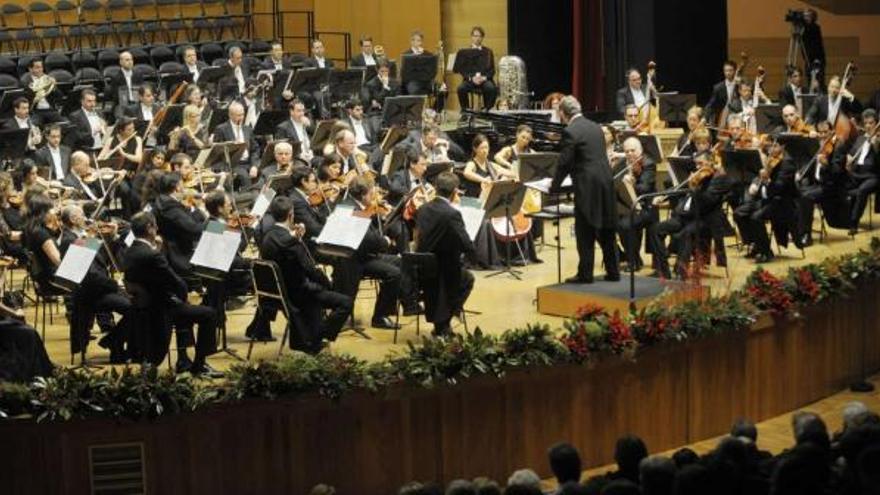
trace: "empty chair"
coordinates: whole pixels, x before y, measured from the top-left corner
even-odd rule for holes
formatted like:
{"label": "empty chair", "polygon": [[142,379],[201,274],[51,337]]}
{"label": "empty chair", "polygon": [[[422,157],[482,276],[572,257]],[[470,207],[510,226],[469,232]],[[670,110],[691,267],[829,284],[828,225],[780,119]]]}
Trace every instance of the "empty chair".
{"label": "empty chair", "polygon": [[0,74],[0,89],[5,89],[16,88],[20,87],[20,83],[18,78],[9,74]]}
{"label": "empty chair", "polygon": [[70,58],[65,53],[57,52],[53,52],[46,55],[43,61],[45,71],[49,72],[53,70],[61,69],[69,71],[72,71],[73,67]]}
{"label": "empty chair", "polygon": [[35,55],[23,55],[18,58],[17,65],[17,76],[20,77],[28,71],[28,66],[35,57]]}
{"label": "empty chair", "polygon": [[[225,3],[226,14],[228,18],[228,25],[233,37],[239,39],[252,38],[252,16],[244,0],[226,0]],[[251,49],[252,53],[261,53],[268,50],[268,44],[267,49],[262,51],[258,51]]]}
{"label": "empty chair", "polygon": [[97,60],[98,68],[103,70],[107,67],[112,66],[118,66],[119,62],[119,52],[115,49],[103,49],[98,53]]}
{"label": "empty chair", "polygon": [[151,64],[151,59],[149,53],[143,48],[137,47],[133,47],[125,50],[132,54],[133,61],[135,65],[140,64]]}
{"label": "empty chair", "polygon": [[271,51],[271,47],[269,43],[265,41],[261,40],[252,40],[249,45],[248,53],[262,56],[269,53]]}
{"label": "empty chair", "polygon": [[40,41],[31,25],[27,11],[18,4],[10,3],[5,3],[0,10],[2,13],[4,26],[7,31],[11,33],[16,42],[15,47],[17,53],[37,52],[42,50],[42,46]]}
{"label": "empty chair", "polygon": [[201,58],[206,64],[213,65],[214,61],[221,58],[225,58],[225,53],[223,49],[219,44],[213,43],[206,43],[200,47]]}
{"label": "empty chair", "polygon": [[137,76],[142,76],[144,80],[151,81],[156,81],[158,77],[156,69],[152,65],[146,64],[136,64],[133,68],[133,74]]}
{"label": "empty chair", "polygon": [[69,83],[74,82],[74,75],[66,69],[55,69],[48,72],[49,75],[53,78],[59,83]]}
{"label": "empty chair", "polygon": [[76,51],[71,56],[71,62],[75,71],[78,71],[79,69],[88,67],[98,69],[98,64],[97,59],[93,53],[89,51]]}
{"label": "empty chair", "polygon": [[115,32],[112,25],[107,19],[107,13],[104,4],[98,0],[81,0],[79,4],[80,16],[80,20],[83,26],[87,27],[90,40],[91,46],[95,48],[107,48],[115,38]]}
{"label": "empty chair", "polygon": [[175,54],[168,46],[160,45],[152,48],[149,55],[153,66],[158,67],[167,62],[171,62],[175,61]]}
{"label": "empty chair", "polygon": [[204,18],[209,24],[211,30],[214,34],[217,40],[222,40],[226,33],[233,35],[233,25],[226,9],[225,1],[221,0],[202,0],[202,10]]}
{"label": "empty chair", "polygon": [[13,37],[4,27],[0,29],[0,53],[5,54],[17,54],[17,46]]}
{"label": "empty chair", "polygon": [[168,43],[167,36],[160,21],[155,0],[131,0],[131,8],[134,18],[140,22],[140,26],[145,43],[156,43],[159,38]]}
{"label": "empty chair", "polygon": [[115,38],[119,46],[126,46],[134,44],[136,42],[145,43],[139,23],[133,19],[133,14],[131,5],[128,0],[108,0],[106,6],[108,17],[114,29]]}
{"label": "empty chair", "polygon": [[182,32],[185,40],[190,40],[190,26],[187,19],[182,15],[180,1],[178,0],[156,0],[159,20],[165,32],[167,42],[172,43],[177,43]]}
{"label": "empty chair", "polygon": [[78,69],[74,77],[74,81],[76,85],[93,85],[97,91],[101,91],[104,86],[104,79],[101,73],[98,69],[91,67],[82,67],[84,68]]}
{"label": "empty chair", "polygon": [[[41,50],[55,50],[56,46],[61,47],[65,46],[64,39],[64,34],[58,23],[54,9],[48,4],[44,2],[38,1],[29,3],[28,10],[30,19],[30,23],[41,41]],[[48,47],[45,45],[48,41]]]}
{"label": "empty chair", "polygon": [[75,50],[84,47],[84,40],[90,39],[91,35],[89,26],[82,24],[77,5],[69,0],[58,0],[55,4],[55,17],[58,27],[62,29],[65,46],[68,50]]}
{"label": "empty chair", "polygon": [[17,67],[16,62],[9,57],[5,56],[0,56],[0,74],[6,74],[11,75],[17,77]]}
{"label": "empty chair", "polygon": [[168,61],[161,64],[158,70],[160,74],[173,74],[182,73],[186,71],[183,65],[175,61]]}

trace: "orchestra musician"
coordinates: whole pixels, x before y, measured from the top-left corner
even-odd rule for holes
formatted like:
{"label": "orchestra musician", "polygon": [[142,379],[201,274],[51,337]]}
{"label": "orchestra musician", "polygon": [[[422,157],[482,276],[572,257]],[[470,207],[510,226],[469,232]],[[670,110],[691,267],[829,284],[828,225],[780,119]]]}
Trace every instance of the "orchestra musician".
{"label": "orchestra musician", "polygon": [[400,84],[397,80],[390,77],[390,66],[388,62],[380,59],[377,65],[377,72],[376,76],[367,81],[362,92],[362,99],[370,104],[370,112],[382,110],[386,98],[398,96],[402,93]]}
{"label": "orchestra musician", "polygon": [[641,117],[642,110],[648,103],[650,95],[648,95],[646,89],[642,83],[642,78],[638,70],[634,68],[631,68],[626,71],[627,86],[619,89],[616,94],[616,108],[619,116],[626,119],[629,123],[628,111],[628,107],[633,105],[636,110],[637,122]]}
{"label": "orchestra musician", "polygon": [[233,167],[235,173],[234,184],[236,190],[249,189],[254,181],[259,180],[259,148],[253,134],[253,128],[249,125],[244,123],[245,113],[245,108],[240,102],[234,101],[228,107],[229,120],[219,125],[215,128],[211,139],[213,143],[233,142],[240,143],[247,143],[247,147],[241,154],[237,163]]}
{"label": "orchestra musician", "polygon": [[[184,69],[186,73],[191,75],[192,79],[192,83],[197,83],[201,72],[209,66],[204,62],[199,60],[195,46],[188,45],[183,48],[183,55]],[[189,87],[197,87],[195,84]]]}
{"label": "orchestra musician", "polygon": [[[202,227],[206,219],[205,215],[195,204],[192,191],[185,196],[180,177],[177,173],[163,174],[158,183],[158,196],[152,204],[152,211],[155,215],[155,220],[163,241],[163,250],[170,266],[176,273],[193,287],[199,286],[199,282],[195,276],[190,261],[203,231]],[[181,198],[186,201],[185,205]]]}
{"label": "orchestra musician", "polygon": [[334,64],[333,60],[327,59],[325,56],[325,48],[323,42],[319,39],[313,39],[311,45],[311,52],[312,56],[308,58],[304,61],[304,66],[308,68],[323,68],[330,69],[334,68]]}
{"label": "orchestra musician", "polygon": [[560,101],[565,95],[559,92],[550,92],[544,99],[541,107],[545,110],[551,110],[551,115],[550,122],[555,123],[561,123],[561,121],[558,110]]}
{"label": "orchestra musician", "polygon": [[612,176],[605,149],[603,132],[599,126],[582,115],[580,102],[573,96],[568,95],[561,100],[559,110],[562,120],[567,126],[563,132],[558,166],[550,189],[558,190],[566,176],[570,176],[574,186],[575,196],[575,230],[579,261],[577,273],[565,282],[585,284],[593,282],[594,246],[597,239],[601,245],[606,272],[605,281],[620,281],[617,252],[614,239],[617,220],[615,212],[615,196]]}
{"label": "orchestra musician", "polygon": [[756,97],[753,93],[753,85],[743,80],[738,83],[736,96],[728,101],[727,108],[729,115],[739,115],[743,122],[744,128],[753,134],[757,133],[757,124],[755,103],[767,102],[768,101],[759,88],[759,93]]}
{"label": "orchestra musician", "polygon": [[716,122],[727,105],[736,95],[738,81],[736,80],[737,70],[737,65],[734,61],[726,60],[723,65],[723,71],[724,79],[720,82],[714,85],[712,91],[710,98],[706,105],[706,118],[708,122]]}
{"label": "orchestra musician", "polygon": [[102,148],[104,139],[110,135],[105,120],[101,117],[96,109],[97,105],[97,99],[95,91],[90,88],[86,88],[81,91],[81,108],[71,113],[69,119],[74,129],[66,134],[69,138],[68,145],[74,150],[98,150]]}
{"label": "orchestra musician", "polygon": [[375,122],[364,115],[364,110],[363,105],[358,99],[351,99],[345,103],[345,108],[347,116],[343,119],[351,128],[355,135],[355,142],[357,147],[362,150],[368,152],[375,150],[378,142],[379,134],[379,130]]}
{"label": "orchestra musician", "polygon": [[805,93],[805,89],[802,84],[802,73],[800,69],[796,67],[789,67],[786,71],[786,83],[779,92],[779,101],[780,105],[791,105],[795,107],[798,113],[803,117],[804,111],[801,98],[801,95]]}
{"label": "orchestra musician", "polygon": [[21,85],[34,93],[33,100],[33,113],[39,125],[43,126],[63,120],[55,108],[60,104],[63,97],[60,91],[57,91],[56,82],[52,77],[45,73],[42,58],[35,57],[28,62],[28,72],[21,76]]}
{"label": "orchestra musician", "polygon": [[477,91],[482,94],[484,108],[489,109],[494,108],[498,90],[493,80],[494,74],[494,55],[491,49],[483,46],[485,31],[481,26],[473,26],[471,30],[471,49],[478,50],[483,54],[480,59],[481,65],[470,73],[462,74],[463,80],[457,90],[460,108],[465,109],[470,107],[468,97],[469,93]]}
{"label": "orchestra musician", "polygon": [[[829,146],[829,150],[820,149],[808,167],[806,163],[799,169],[795,179],[800,193],[797,199],[798,227],[802,245],[807,246],[812,245],[812,227],[815,207],[816,203],[821,206],[824,217],[830,227],[849,229],[851,224],[846,185],[849,179],[845,166],[848,147],[845,143],[836,141],[833,137],[833,131],[829,122],[823,120],[817,123],[815,131],[821,143]],[[788,104],[783,110],[783,117],[787,122],[797,117],[796,109]]]}
{"label": "orchestra musician", "polygon": [[4,123],[3,128],[5,130],[27,129],[30,131],[27,138],[26,150],[29,156],[42,142],[42,133],[34,120],[30,114],[30,103],[26,97],[21,96],[14,99],[12,106],[13,108],[13,116]]}
{"label": "orchestra musician", "polygon": [[138,199],[134,190],[131,185],[131,177],[138,170],[143,159],[143,142],[141,138],[136,132],[134,120],[127,117],[123,117],[117,120],[111,139],[107,140],[97,158],[98,162],[110,159],[117,159],[122,162],[116,169],[127,171],[127,178],[119,184],[117,197],[121,198],[123,207],[129,216],[137,210]]}
{"label": "orchestra musician", "polygon": [[504,147],[494,155],[494,161],[503,167],[513,171],[519,177],[519,155],[532,153],[531,143],[533,140],[533,132],[531,126],[522,124],[516,127],[515,142],[510,145]]}
{"label": "orchestra musician", "polygon": [[260,171],[260,178],[254,184],[261,187],[268,179],[277,174],[285,174],[289,175],[294,164],[293,149],[290,143],[283,141],[279,141],[274,143],[273,150],[274,161]]}
{"label": "orchestra musician", "polygon": [[627,126],[625,130],[638,133],[645,134],[647,130],[644,126],[639,109],[636,105],[630,104],[624,107],[623,113]]}
{"label": "orchestra musician", "polygon": [[[264,235],[260,246],[261,258],[278,264],[289,298],[288,303],[299,311],[301,325],[291,325],[290,348],[316,355],[323,347],[322,340],[333,342],[353,310],[353,297],[333,290],[331,282],[323,272],[317,268],[311,254],[302,239],[305,229],[302,224],[297,224],[292,200],[284,196],[276,196],[271,202],[268,213],[275,221]],[[321,317],[325,310],[329,310],[327,317]]]}
{"label": "orchestra musician", "polygon": [[91,167],[89,155],[82,151],[74,151],[70,157],[70,172],[63,181],[64,185],[73,188],[79,192],[83,198],[93,201],[99,200],[103,195],[101,184],[98,182],[101,180]]}
{"label": "orchestra musician", "polygon": [[169,150],[173,152],[180,151],[194,157],[198,155],[201,150],[210,147],[211,141],[207,127],[201,120],[201,113],[199,107],[192,104],[188,104],[183,108],[182,126],[176,128],[169,133]]}
{"label": "orchestra musician", "polygon": [[[289,196],[292,201],[292,205],[295,218],[305,229],[302,239],[311,250],[315,247],[314,240],[320,233],[332,208],[332,202],[334,202],[332,187],[319,189],[318,181],[315,172],[308,166],[294,166],[291,173],[291,179],[294,187]],[[320,198],[321,202],[315,206],[313,198]],[[335,195],[339,194],[337,189]]]}
{"label": "orchestra musician", "polygon": [[434,327],[432,334],[437,337],[452,334],[450,323],[452,317],[460,314],[472,290],[474,283],[474,276],[463,267],[461,259],[463,254],[467,255],[473,253],[475,247],[466,231],[464,222],[460,212],[453,205],[457,198],[459,179],[453,172],[443,172],[435,179],[436,197],[419,208],[416,215],[416,252],[432,253],[436,259],[437,270],[422,275],[420,282],[424,292],[425,312],[427,320],[433,323]]}
{"label": "orchestra musician", "polygon": [[352,58],[349,65],[352,67],[373,67],[377,66],[379,61],[377,56],[375,55],[373,41],[372,37],[365,35],[359,39],[359,44],[361,52]]}
{"label": "orchestra musician", "polygon": [[62,138],[62,133],[60,125],[54,123],[48,125],[44,131],[46,138],[46,142],[44,146],[37,150],[34,154],[35,161],[41,166],[46,168],[49,172],[48,176],[50,180],[59,180],[63,181],[69,172],[70,164],[71,149],[67,146],[61,144]]}
{"label": "orchestra musician", "polygon": [[265,70],[270,70],[279,71],[291,69],[290,61],[284,56],[283,45],[280,41],[276,40],[271,42],[270,49],[270,53],[263,62],[262,67]]}
{"label": "orchestra musician", "polygon": [[246,92],[247,87],[246,82],[249,76],[248,68],[243,62],[243,55],[241,47],[237,45],[231,45],[227,50],[228,57],[225,65],[231,69],[230,75],[221,79],[217,85],[218,96],[221,101],[234,101],[243,102]]}
{"label": "orchestra musician", "polygon": [[122,116],[125,109],[136,102],[136,88],[144,83],[143,75],[139,73],[133,72],[134,60],[131,52],[123,51],[119,56],[119,64],[120,70],[111,77],[109,89],[109,94],[115,106],[114,113],[117,117]]}
{"label": "orchestra musician", "polygon": [[[129,288],[137,287],[148,295],[150,314],[149,323],[152,328],[148,334],[152,343],[149,361],[155,366],[162,362],[169,349],[171,326],[176,328],[178,356],[175,368],[178,373],[186,372],[211,378],[222,376],[207,364],[206,358],[216,352],[216,330],[217,321],[214,309],[206,306],[190,304],[187,300],[188,286],[169,264],[166,258],[157,246],[158,230],[156,219],[151,212],[139,212],[131,218],[131,230],[135,238],[124,254],[124,280]],[[194,324],[198,325],[194,359],[190,360],[186,349],[191,339],[190,330]]]}
{"label": "orchestra musician", "polygon": [[137,89],[138,99],[139,101],[128,107],[123,112],[124,115],[133,119],[148,122],[152,121],[153,117],[159,110],[160,106],[155,101],[155,90],[151,83],[144,83]]}
{"label": "orchestra musician", "polygon": [[447,139],[441,137],[442,132],[437,124],[429,123],[424,126],[419,134],[411,134],[405,141],[427,155],[429,163],[439,163],[451,161],[450,156],[451,142]]}
{"label": "orchestra musician", "polygon": [[311,145],[310,134],[314,133],[314,127],[311,121],[306,114],[305,104],[300,99],[294,99],[288,104],[289,114],[290,118],[284,121],[277,126],[274,133],[275,139],[286,139],[292,142],[296,142],[300,143],[300,150],[298,158],[310,163],[314,156]]}
{"label": "orchestra musician", "polygon": [[841,78],[836,75],[831,77],[828,82],[826,94],[819,95],[814,101],[806,116],[806,120],[808,124],[813,125],[822,120],[828,120],[832,125],[836,124],[837,117],[840,112],[847,116],[852,115],[856,109],[858,104],[853,94],[847,89],[841,87]]}
{"label": "orchestra musician", "polygon": [[[847,188],[852,199],[853,197],[850,220],[850,234],[855,234],[858,228],[858,223],[867,204],[868,196],[877,191],[878,179],[878,156],[880,156],[880,138],[877,133],[878,115],[873,109],[865,109],[861,115],[864,130],[854,142],[847,153],[846,162],[846,167],[849,177]],[[834,81],[834,77],[829,82],[829,94]]]}
{"label": "orchestra musician", "polygon": [[[623,183],[624,187],[631,190],[634,195],[631,200],[639,196],[656,192],[656,165],[652,159],[644,154],[641,143],[636,137],[629,137],[623,143],[624,158],[613,169]],[[643,265],[640,254],[643,234],[653,224],[659,221],[659,213],[650,200],[645,200],[634,206],[636,210],[632,215],[632,221],[629,209],[620,209],[617,229],[623,249],[623,258],[627,259],[631,269],[640,270]],[[648,252],[652,253],[656,252],[652,236],[648,236]]]}
{"label": "orchestra musician", "polygon": [[703,109],[698,106],[693,106],[687,110],[686,119],[686,123],[687,127],[686,132],[681,135],[678,140],[675,149],[674,156],[691,156],[696,152],[693,140],[695,131],[700,128],[704,128],[703,113]]}
{"label": "orchestra musician", "polygon": [[[432,94],[434,80],[401,80],[401,86],[408,95],[428,95]],[[411,33],[410,40],[410,48],[401,55],[401,61],[405,55],[420,55],[429,56],[434,55],[429,51],[425,50],[423,46],[424,40],[424,34],[420,31],[416,30]],[[445,100],[447,93],[447,89],[445,83],[441,83],[436,93],[436,97],[434,109],[441,112],[445,105]]]}
{"label": "orchestra musician", "polygon": [[358,158],[358,153],[362,153],[357,150],[356,142],[354,133],[348,128],[344,128],[336,133],[333,142],[333,148],[331,152],[339,155],[342,159],[342,174],[345,175],[351,172],[360,175],[370,169],[365,162],[362,164]]}

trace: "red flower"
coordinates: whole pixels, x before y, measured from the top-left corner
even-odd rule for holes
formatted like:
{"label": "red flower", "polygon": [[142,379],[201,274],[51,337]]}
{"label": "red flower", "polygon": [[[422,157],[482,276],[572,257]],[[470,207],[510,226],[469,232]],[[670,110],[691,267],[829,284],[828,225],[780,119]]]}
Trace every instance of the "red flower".
{"label": "red flower", "polygon": [[577,310],[576,315],[576,320],[591,320],[605,314],[605,310],[600,306],[594,303],[588,303],[583,306]]}

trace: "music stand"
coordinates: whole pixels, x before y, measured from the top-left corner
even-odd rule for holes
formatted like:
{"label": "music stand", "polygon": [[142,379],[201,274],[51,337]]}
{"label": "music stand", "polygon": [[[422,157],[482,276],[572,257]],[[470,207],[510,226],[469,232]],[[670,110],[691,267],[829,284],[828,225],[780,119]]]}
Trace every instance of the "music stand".
{"label": "music stand", "polygon": [[330,69],[323,68],[305,68],[296,72],[291,82],[291,89],[293,93],[298,94],[304,92],[313,93],[318,91],[322,91],[324,87],[328,85],[331,71]]}
{"label": "music stand", "polygon": [[659,115],[660,119],[669,123],[685,123],[687,119],[687,113],[690,108],[696,105],[696,94],[671,93],[658,93],[659,105]]}
{"label": "music stand", "polygon": [[760,104],[755,109],[755,115],[757,132],[760,134],[767,134],[773,132],[775,128],[783,124],[781,108],[778,104]]}
{"label": "music stand", "polygon": [[173,93],[172,88],[185,81],[191,82],[192,76],[190,73],[174,72],[169,72],[161,73],[157,74],[159,79],[158,84],[160,90],[164,90],[167,98],[170,98]]}
{"label": "music stand", "polygon": [[382,175],[390,177],[399,169],[406,168],[407,152],[405,147],[395,147],[391,152],[387,165],[383,165]]}
{"label": "music stand", "polygon": [[559,154],[554,152],[542,152],[540,153],[531,153],[523,154],[518,157],[519,167],[519,178],[521,182],[525,183],[540,179],[553,178],[558,161]]}
{"label": "music stand", "polygon": [[406,96],[386,97],[383,108],[382,126],[387,127],[400,126],[408,128],[416,127],[421,124],[422,118],[422,114],[426,101],[426,96],[422,95],[410,95]]}
{"label": "music stand", "polygon": [[384,137],[380,146],[382,153],[386,154],[392,151],[396,146],[400,142],[407,138],[408,134],[407,129],[401,126],[391,126],[388,130]]}
{"label": "music stand", "polygon": [[736,183],[750,183],[763,167],[760,154],[758,150],[724,150],[722,153],[722,162],[727,175]]}
{"label": "music stand", "polygon": [[260,114],[254,126],[253,133],[256,136],[273,136],[278,125],[285,121],[288,117],[289,113],[287,110],[263,110]]}
{"label": "music stand", "polygon": [[641,134],[633,136],[638,139],[642,146],[643,151],[645,155],[653,160],[655,164],[660,164],[664,159],[658,136],[654,135]]}
{"label": "music stand", "polygon": [[0,161],[8,164],[9,162],[16,163],[22,159],[27,154],[27,143],[30,132],[29,128],[24,129],[0,130]]}
{"label": "music stand", "polygon": [[810,109],[819,95],[814,93],[804,93],[799,96],[801,100],[801,110],[802,108],[801,117],[805,118]]}
{"label": "music stand", "polygon": [[276,174],[269,177],[267,181],[267,188],[275,190],[277,194],[285,194],[294,187],[291,174]]}
{"label": "music stand", "polygon": [[486,56],[489,52],[486,50],[471,48],[457,50],[453,67],[453,72],[465,77],[481,72],[486,65]]}
{"label": "music stand", "polygon": [[29,95],[29,89],[19,88],[21,89],[9,89],[3,92],[0,96],[0,117],[7,118],[13,113],[13,101],[20,97],[26,98],[31,106],[33,99],[32,91]]}
{"label": "music stand", "polygon": [[320,151],[331,137],[331,132],[336,120],[334,119],[320,120],[316,126],[313,136],[310,138],[310,143],[313,151]]}
{"label": "music stand", "polygon": [[[511,236],[510,230],[513,222],[512,217],[512,212],[520,210],[525,196],[525,187],[518,181],[497,181],[492,183],[492,186],[483,202],[483,208],[486,213],[484,218],[504,218],[506,222],[506,235],[509,240]],[[514,269],[511,262],[510,243],[513,241],[506,241],[505,246],[506,261],[502,269],[488,275],[487,278],[503,274],[508,274],[521,281],[521,271]],[[488,224],[486,228],[492,228]]]}
{"label": "music stand", "polygon": [[402,54],[402,68],[401,81],[414,81],[423,83],[427,83],[433,81],[437,73],[437,55],[423,53],[418,55],[409,53],[411,54]]}
{"label": "music stand", "polygon": [[216,86],[219,81],[233,75],[233,68],[227,64],[218,67],[216,66],[210,66],[205,68],[200,72],[198,81],[197,83],[199,87],[204,87],[208,85]]}
{"label": "music stand", "polygon": [[293,78],[295,71],[286,69],[275,72],[273,79],[273,85],[271,91],[271,96],[273,101],[284,100],[282,95],[284,91],[288,90]]}
{"label": "music stand", "polygon": [[336,101],[349,99],[355,96],[359,96],[361,92],[365,78],[365,68],[350,68],[348,69],[331,71],[329,75],[329,88],[331,101]]}
{"label": "music stand", "polygon": [[671,176],[674,186],[678,186],[682,182],[686,180],[696,169],[696,164],[692,157],[684,156],[669,156],[667,159],[669,167],[668,168],[669,175]]}
{"label": "music stand", "polygon": [[208,129],[210,133],[213,133],[217,126],[221,125],[229,120],[228,109],[228,105],[219,107],[212,111],[208,125]]}
{"label": "music stand", "polygon": [[169,136],[172,130],[183,125],[183,111],[186,104],[182,103],[165,106],[167,107],[165,119],[161,123],[157,131],[157,136]]}
{"label": "music stand", "polygon": [[777,136],[777,142],[785,146],[785,150],[792,158],[795,162],[800,164],[809,161],[815,156],[819,149],[820,144],[818,138],[814,138],[796,133],[782,133]]}

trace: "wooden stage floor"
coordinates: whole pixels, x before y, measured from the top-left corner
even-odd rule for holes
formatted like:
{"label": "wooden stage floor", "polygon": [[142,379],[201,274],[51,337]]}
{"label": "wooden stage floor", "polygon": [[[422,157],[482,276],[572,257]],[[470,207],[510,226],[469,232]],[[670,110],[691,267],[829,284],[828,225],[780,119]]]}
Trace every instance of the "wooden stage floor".
{"label": "wooden stage floor", "polygon": [[[548,246],[539,249],[538,255],[545,262],[522,267],[522,281],[503,275],[486,278],[492,272],[475,272],[476,284],[466,308],[480,314],[467,314],[469,329],[480,327],[485,333],[499,333],[511,328],[537,322],[548,323],[554,328],[560,328],[564,319],[538,314],[536,306],[536,287],[557,282],[556,249]],[[402,327],[397,344],[393,343],[393,331],[367,328],[368,340],[352,332],[344,332],[331,347],[332,351],[348,353],[366,360],[379,360],[390,354],[404,350],[408,341],[417,341],[415,317],[401,317]],[[763,266],[770,271],[783,274],[792,266],[819,261],[827,257],[866,248],[875,232],[865,230],[851,239],[845,231],[829,230],[829,236],[805,250],[805,257],[792,245],[781,251],[773,261]],[[729,278],[725,276],[725,270],[711,265],[704,279],[704,284],[710,286],[713,295],[723,294],[742,285],[745,279],[755,268],[755,263],[733,247],[727,247]],[[64,317],[56,314],[53,324],[47,324],[46,335],[48,352],[56,364],[70,364],[69,331]],[[244,332],[254,313],[254,301],[250,300],[243,308],[228,312],[228,345],[242,356],[246,355],[247,345]],[[571,229],[572,219],[562,222],[562,278],[572,275],[576,267],[577,257]],[[370,283],[364,283],[361,288],[355,310],[358,322],[362,325],[369,325],[376,291]],[[280,316],[273,324],[273,332],[279,342],[255,344],[252,359],[272,359],[277,355],[285,320]],[[109,354],[93,341],[89,347],[88,359],[98,365],[108,362]],[[222,371],[236,360],[222,352],[208,359],[211,365]],[[421,319],[422,336],[430,334],[431,326]],[[33,322],[34,308],[28,303],[26,314],[29,323]],[[555,229],[546,224],[548,239],[552,239]],[[19,270],[13,275],[17,286],[23,273]],[[463,331],[463,326],[455,321],[454,331]],[[643,254],[644,263],[650,265],[650,255]],[[597,264],[597,280],[601,280],[601,267]],[[651,270],[647,267],[638,273],[648,275]],[[728,237],[728,246],[735,242],[734,237]],[[597,263],[602,254],[597,252]],[[93,333],[97,335],[97,326]]]}

